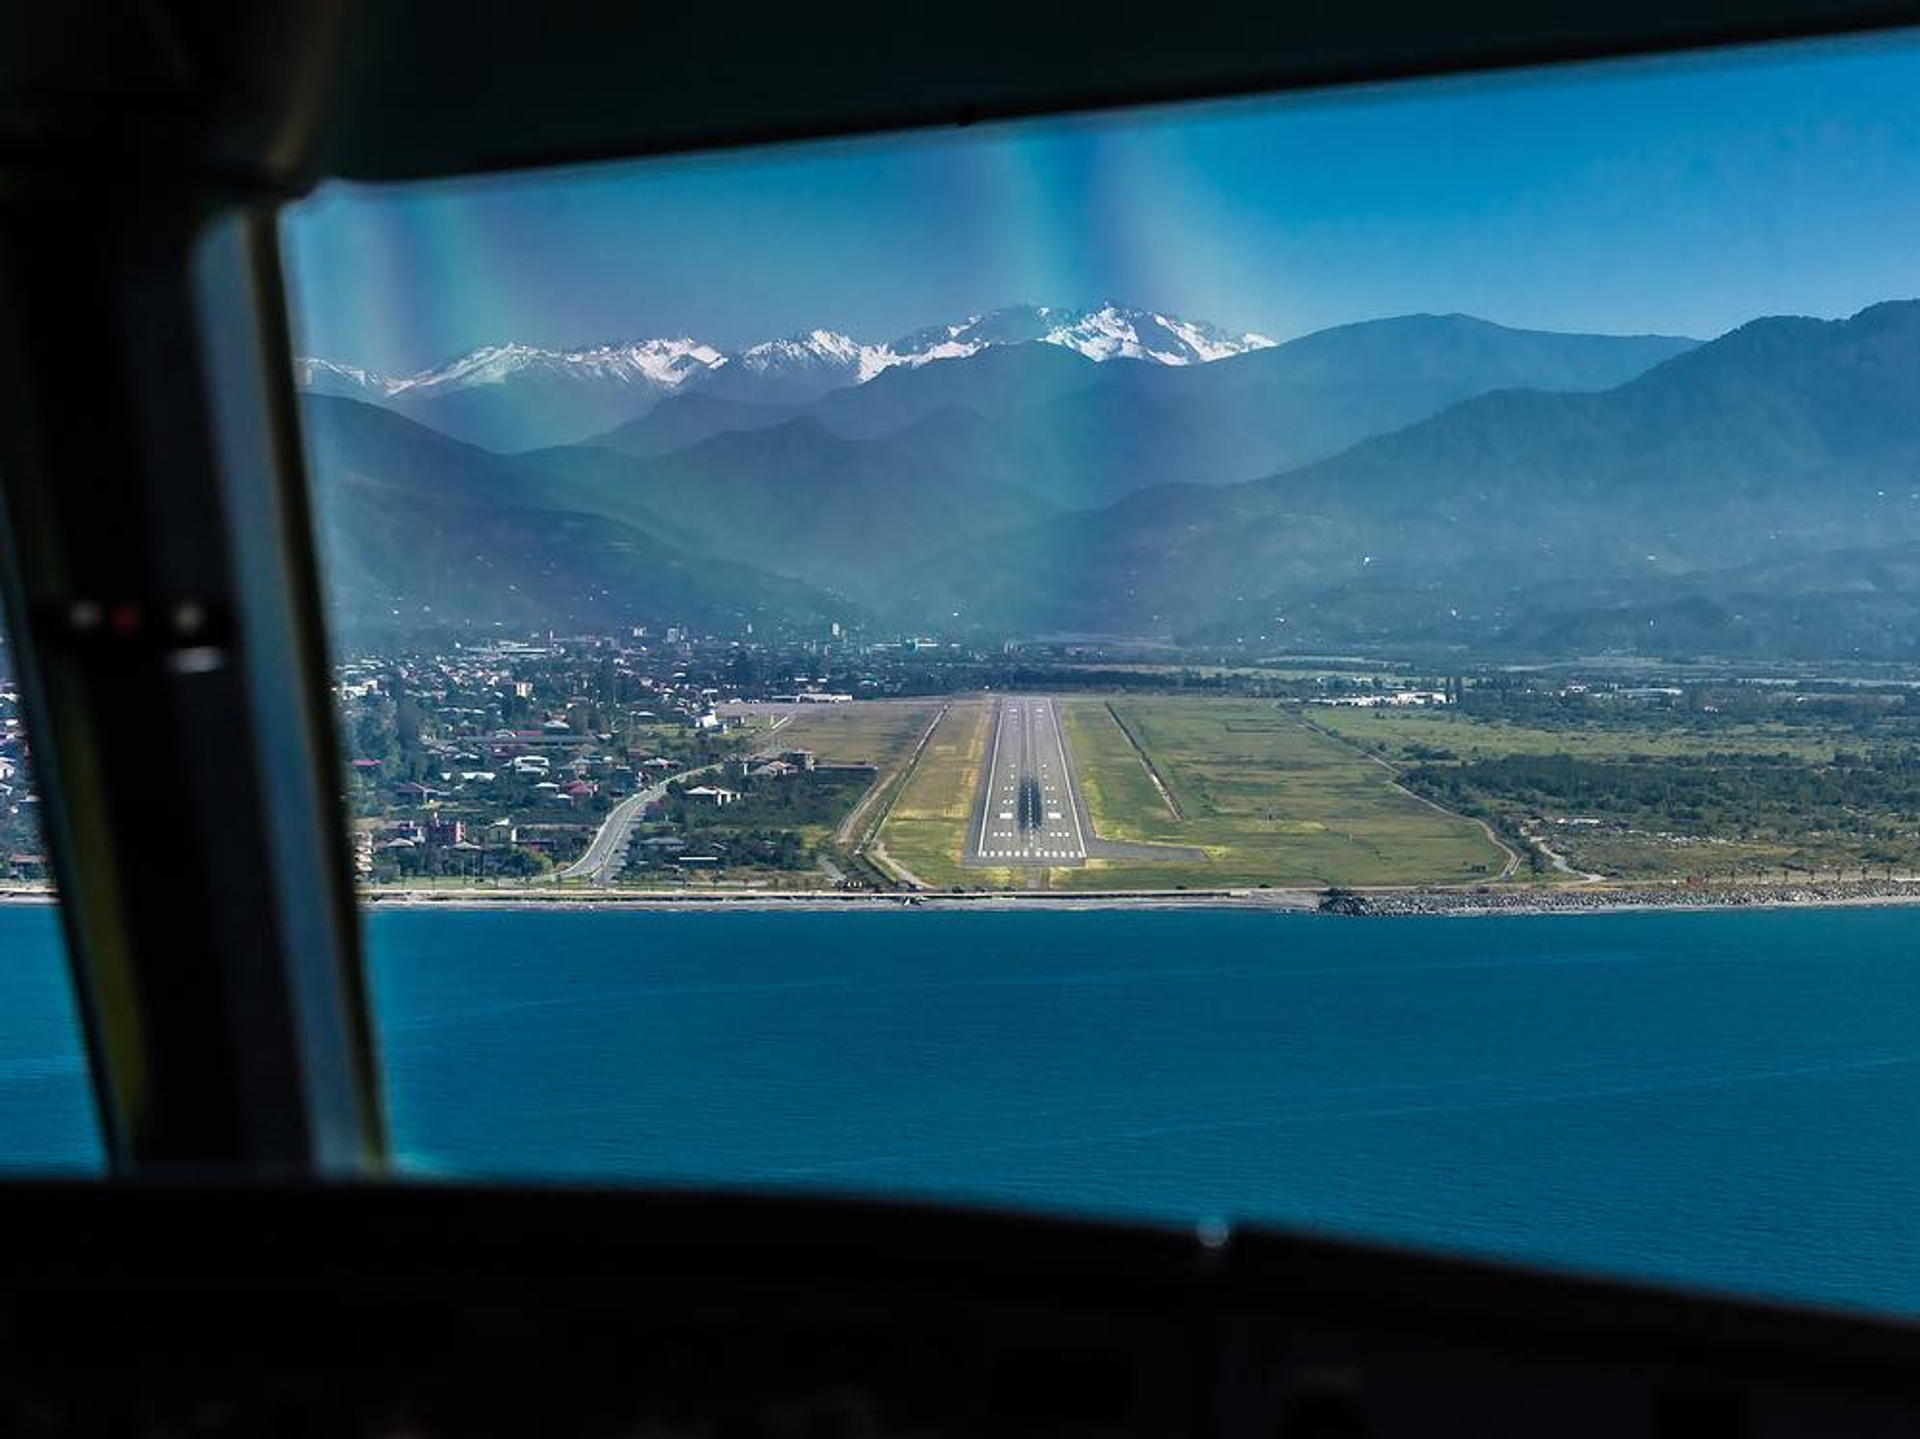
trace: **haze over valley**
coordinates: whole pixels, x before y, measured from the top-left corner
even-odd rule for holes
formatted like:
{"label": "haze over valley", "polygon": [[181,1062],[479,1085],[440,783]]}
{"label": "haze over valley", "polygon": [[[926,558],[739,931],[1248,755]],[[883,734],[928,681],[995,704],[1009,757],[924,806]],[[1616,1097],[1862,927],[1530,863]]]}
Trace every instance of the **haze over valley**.
{"label": "haze over valley", "polygon": [[[1338,327],[1285,343],[1110,304],[1085,312],[1020,306],[875,346],[817,333],[659,377],[606,360],[619,346],[537,357],[503,346],[427,385],[344,384],[347,365],[302,361],[309,432],[330,558],[355,580],[340,587],[345,625],[606,624],[644,613],[805,625],[825,619],[1009,639],[1071,633],[1280,648],[1382,644],[1477,651],[1896,657],[1915,653],[1920,611],[1920,304],[1889,301],[1841,321],[1764,317],[1710,341],[1518,331],[1460,315],[1414,315]],[[515,417],[593,412],[605,427],[573,443],[549,444]],[[537,442],[500,454],[470,439],[510,431]],[[640,342],[624,354],[662,354],[665,342]]]}

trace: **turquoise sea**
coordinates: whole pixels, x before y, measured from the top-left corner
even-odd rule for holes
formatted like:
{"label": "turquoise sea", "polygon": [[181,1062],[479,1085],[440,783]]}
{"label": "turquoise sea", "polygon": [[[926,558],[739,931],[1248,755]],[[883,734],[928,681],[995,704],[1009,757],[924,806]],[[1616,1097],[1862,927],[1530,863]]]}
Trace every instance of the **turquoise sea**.
{"label": "turquoise sea", "polygon": [[[1363,921],[1234,912],[867,913],[379,912],[369,918],[370,952],[394,1143],[416,1173],[839,1189],[1108,1214],[1271,1221],[1720,1288],[1920,1312],[1920,908]],[[92,1169],[99,1163],[52,912],[0,907],[0,1164],[13,1170]]]}

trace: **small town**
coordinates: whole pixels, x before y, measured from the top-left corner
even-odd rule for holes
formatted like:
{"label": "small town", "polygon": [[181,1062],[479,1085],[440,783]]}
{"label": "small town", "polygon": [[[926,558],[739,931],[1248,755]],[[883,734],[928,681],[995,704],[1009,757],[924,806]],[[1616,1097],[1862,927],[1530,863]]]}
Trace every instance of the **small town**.
{"label": "small town", "polygon": [[863,789],[873,774],[822,766],[804,749],[783,750],[764,732],[749,734],[743,717],[721,713],[726,701],[778,693],[786,703],[843,703],[882,692],[884,665],[832,642],[771,652],[747,642],[698,637],[675,625],[655,631],[637,625],[624,634],[509,640],[436,652],[347,659],[335,668],[356,874],[370,884],[421,880],[526,881],[553,877],[580,859],[614,807],[639,798],[639,833],[625,864],[660,874],[711,872],[746,863],[758,871],[814,868],[795,836],[801,817],[853,783]]}

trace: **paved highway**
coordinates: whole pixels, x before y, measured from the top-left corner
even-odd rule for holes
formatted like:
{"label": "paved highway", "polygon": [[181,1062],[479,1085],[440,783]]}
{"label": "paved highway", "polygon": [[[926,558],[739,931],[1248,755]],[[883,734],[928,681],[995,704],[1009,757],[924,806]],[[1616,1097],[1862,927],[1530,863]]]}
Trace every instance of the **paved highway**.
{"label": "paved highway", "polygon": [[998,701],[966,857],[971,862],[992,865],[1020,864],[1042,866],[1084,863],[1087,857],[1087,842],[1060,731],[1058,708],[1052,699],[1008,696]]}
{"label": "paved highway", "polygon": [[717,763],[675,774],[619,802],[608,814],[580,859],[555,873],[558,880],[587,879],[597,885],[608,885],[624,865],[632,826],[647,806],[665,797],[668,782],[680,781],[723,767]]}

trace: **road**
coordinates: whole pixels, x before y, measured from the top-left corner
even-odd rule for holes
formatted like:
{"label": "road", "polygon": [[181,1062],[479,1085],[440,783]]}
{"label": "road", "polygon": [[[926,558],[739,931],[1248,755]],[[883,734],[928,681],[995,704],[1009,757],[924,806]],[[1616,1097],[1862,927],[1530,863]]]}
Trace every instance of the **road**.
{"label": "road", "polygon": [[1061,737],[1057,704],[1050,698],[1007,696],[998,700],[965,857],[969,863],[1002,866],[1011,865],[1052,866],[1081,864],[1087,860],[1088,847],[1073,777]]}
{"label": "road", "polygon": [[586,879],[597,885],[607,885],[624,865],[632,826],[648,806],[665,797],[668,784],[721,768],[720,762],[677,773],[619,802],[607,815],[580,859],[556,873],[557,880]]}

